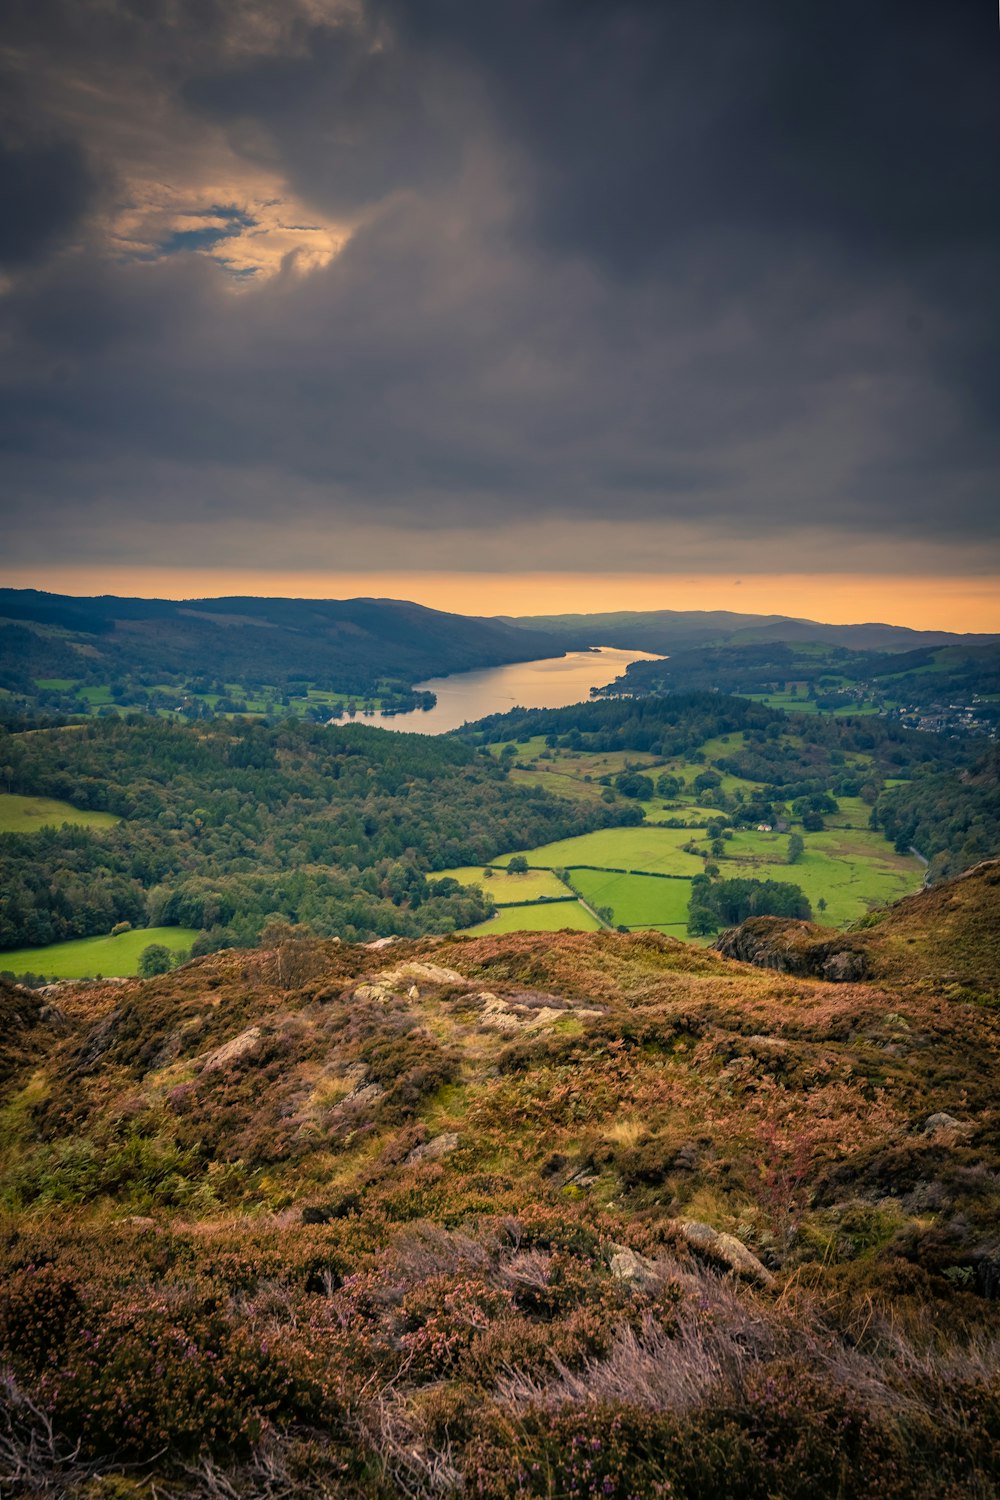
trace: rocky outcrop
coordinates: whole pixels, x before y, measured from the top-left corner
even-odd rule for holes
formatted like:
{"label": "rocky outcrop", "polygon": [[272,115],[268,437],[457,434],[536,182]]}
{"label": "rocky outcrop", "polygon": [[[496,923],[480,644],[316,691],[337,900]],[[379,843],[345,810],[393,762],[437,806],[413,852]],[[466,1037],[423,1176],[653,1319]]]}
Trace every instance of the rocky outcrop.
{"label": "rocky outcrop", "polygon": [[821,978],[833,983],[856,982],[869,978],[870,964],[862,942],[849,935],[823,928],[813,923],[777,917],[756,917],[722,933],[713,947],[726,957],[767,969],[800,977]]}

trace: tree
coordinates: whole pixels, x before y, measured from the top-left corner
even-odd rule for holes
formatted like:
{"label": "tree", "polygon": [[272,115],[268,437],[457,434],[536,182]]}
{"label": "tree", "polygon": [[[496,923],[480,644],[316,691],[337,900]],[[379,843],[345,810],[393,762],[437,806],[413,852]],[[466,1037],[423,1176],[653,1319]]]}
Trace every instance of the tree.
{"label": "tree", "polygon": [[804,841],[801,835],[797,833],[792,833],[789,838],[787,849],[787,863],[794,864],[800,860],[804,851]]}
{"label": "tree", "polygon": [[162,944],[151,944],[142,950],[139,957],[139,973],[141,977],[148,978],[169,972],[172,960],[170,949]]}
{"label": "tree", "polygon": [[632,798],[645,800],[651,798],[654,793],[654,783],[650,777],[631,771],[621,772],[617,777],[615,784],[619,792],[624,796]]}
{"label": "tree", "polygon": [[507,873],[512,875],[517,874],[527,873],[529,868],[527,858],[521,854],[513,857],[509,860],[507,867]]}

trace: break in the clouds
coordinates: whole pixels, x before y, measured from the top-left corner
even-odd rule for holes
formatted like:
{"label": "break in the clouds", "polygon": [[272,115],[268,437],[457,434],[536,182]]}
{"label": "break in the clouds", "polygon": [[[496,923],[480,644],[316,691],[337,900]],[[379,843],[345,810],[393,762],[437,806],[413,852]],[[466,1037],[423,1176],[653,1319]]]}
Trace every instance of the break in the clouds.
{"label": "break in the clouds", "polygon": [[10,0],[0,37],[0,246],[5,552],[11,562],[127,561],[323,567],[763,569],[997,567],[1000,485],[1000,35],[990,7],[966,0],[807,5],[620,0]]}

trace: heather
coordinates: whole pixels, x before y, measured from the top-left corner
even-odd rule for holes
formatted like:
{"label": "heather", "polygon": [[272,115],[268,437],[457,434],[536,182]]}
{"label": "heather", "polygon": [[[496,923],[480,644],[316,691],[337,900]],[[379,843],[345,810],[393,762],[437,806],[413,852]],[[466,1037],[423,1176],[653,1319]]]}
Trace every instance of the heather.
{"label": "heather", "polygon": [[[3,1368],[0,1467],[10,1493],[61,1496],[746,1496],[989,1496],[997,1493],[1000,1152],[996,995],[997,865],[893,907],[869,929],[844,936],[799,922],[803,952],[821,942],[861,955],[870,977],[836,983],[795,970],[798,951],[775,942],[747,964],[655,934],[567,933],[411,940],[372,949],[274,928],[269,947],[211,954],[147,982],[65,984],[44,995],[4,987],[3,1107],[0,1111],[0,1362]],[[956,992],[944,945],[958,968],[969,954],[977,984]],[[948,935],[922,948],[925,927]],[[753,919],[786,933],[788,919]]]}

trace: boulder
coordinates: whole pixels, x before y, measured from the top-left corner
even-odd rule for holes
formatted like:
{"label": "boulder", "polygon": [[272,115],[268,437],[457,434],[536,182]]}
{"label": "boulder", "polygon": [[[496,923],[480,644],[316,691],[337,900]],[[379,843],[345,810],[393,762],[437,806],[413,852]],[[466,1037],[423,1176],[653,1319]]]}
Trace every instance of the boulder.
{"label": "boulder", "polygon": [[659,1284],[662,1278],[654,1263],[625,1246],[614,1246],[610,1262],[610,1269],[613,1277],[634,1287],[639,1290],[647,1290]]}
{"label": "boulder", "polygon": [[422,1161],[433,1161],[441,1159],[459,1146],[459,1135],[455,1132],[444,1132],[430,1140],[418,1145],[411,1150],[405,1159],[404,1165],[412,1165]]}
{"label": "boulder", "polygon": [[922,1129],[922,1134],[930,1136],[955,1133],[963,1135],[971,1134],[975,1128],[970,1123],[961,1121],[946,1112],[939,1112],[932,1115],[926,1120]]}
{"label": "boulder", "polygon": [[256,1050],[263,1034],[261,1028],[255,1025],[249,1028],[208,1054],[202,1061],[202,1072],[207,1073],[226,1069],[243,1060]]}
{"label": "boulder", "polygon": [[679,1221],[680,1233],[692,1249],[714,1261],[720,1262],[737,1275],[763,1286],[771,1286],[774,1282],[774,1276],[750,1250],[736,1236],[715,1230],[701,1221]]}

